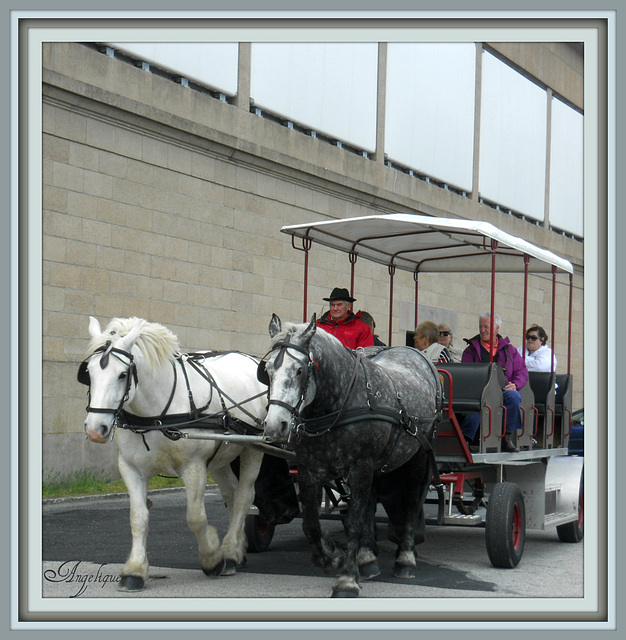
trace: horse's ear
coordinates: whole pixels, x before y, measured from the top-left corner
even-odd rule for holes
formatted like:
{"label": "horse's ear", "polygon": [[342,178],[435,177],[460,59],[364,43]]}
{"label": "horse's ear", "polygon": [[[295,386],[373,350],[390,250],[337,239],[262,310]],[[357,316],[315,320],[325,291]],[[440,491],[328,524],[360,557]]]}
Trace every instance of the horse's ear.
{"label": "horse's ear", "polygon": [[308,343],[311,339],[315,333],[317,328],[316,318],[316,314],[314,313],[309,324],[302,334],[302,341]]}
{"label": "horse's ear", "polygon": [[280,318],[275,314],[273,312],[271,320],[269,324],[269,334],[272,339],[282,330],[282,326]]}
{"label": "horse's ear", "polygon": [[100,325],[98,321],[94,316],[90,316],[89,329],[89,333],[92,338],[98,337],[101,333],[101,329]]}
{"label": "horse's ear", "polygon": [[136,323],[128,333],[128,334],[121,339],[118,344],[118,348],[121,348],[129,351],[135,343],[141,334],[146,320],[141,320]]}

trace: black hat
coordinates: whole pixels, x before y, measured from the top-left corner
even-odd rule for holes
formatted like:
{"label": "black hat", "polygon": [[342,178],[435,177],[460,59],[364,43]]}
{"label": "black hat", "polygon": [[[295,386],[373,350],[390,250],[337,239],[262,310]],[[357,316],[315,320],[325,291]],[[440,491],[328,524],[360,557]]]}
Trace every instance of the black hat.
{"label": "black hat", "polygon": [[339,288],[335,287],[332,291],[329,297],[322,299],[328,301],[338,300],[350,302],[354,302],[356,299],[350,296],[349,291],[345,288]]}

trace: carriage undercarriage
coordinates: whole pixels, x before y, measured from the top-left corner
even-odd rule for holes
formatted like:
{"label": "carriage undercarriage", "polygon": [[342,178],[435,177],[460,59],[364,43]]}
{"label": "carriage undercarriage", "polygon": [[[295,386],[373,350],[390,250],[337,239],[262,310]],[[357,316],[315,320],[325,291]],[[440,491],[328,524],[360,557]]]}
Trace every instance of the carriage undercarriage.
{"label": "carriage undercarriage", "polygon": [[[471,458],[469,463],[458,440],[459,455],[437,454],[438,476],[444,488],[443,493],[431,485],[425,501],[425,523],[430,527],[449,526],[485,528],[487,552],[493,567],[513,568],[521,561],[526,530],[542,530],[555,527],[560,541],[579,542],[583,535],[583,458],[568,455],[568,446],[522,450],[517,453],[497,452],[470,452]],[[325,485],[319,511],[321,520],[344,520],[349,504],[349,487],[339,480]],[[267,520],[254,504],[246,519],[245,529],[248,539],[248,551],[263,552],[270,547],[276,526]],[[297,489],[297,464],[294,452],[271,444],[264,436],[228,434],[207,434],[199,437],[234,442],[262,448],[264,453],[288,460]],[[375,516],[382,535],[390,520],[380,508]],[[440,440],[450,450],[450,438],[441,435]]]}

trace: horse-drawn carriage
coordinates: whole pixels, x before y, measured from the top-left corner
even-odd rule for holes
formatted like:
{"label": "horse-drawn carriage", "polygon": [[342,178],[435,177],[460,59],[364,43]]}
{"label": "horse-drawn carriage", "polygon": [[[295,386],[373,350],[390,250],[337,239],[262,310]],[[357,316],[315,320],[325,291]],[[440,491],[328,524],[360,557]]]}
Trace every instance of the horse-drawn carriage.
{"label": "horse-drawn carriage", "polygon": [[[308,253],[315,243],[347,253],[350,259],[352,292],[357,259],[365,259],[387,266],[390,278],[389,343],[392,335],[393,279],[397,268],[412,272],[415,282],[415,326],[418,322],[419,277],[421,273],[487,273],[491,275],[491,318],[494,314],[496,273],[521,273],[525,292],[521,327],[526,328],[529,273],[549,274],[552,279],[552,337],[556,328],[556,295],[557,275],[564,274],[569,291],[568,346],[566,372],[529,372],[529,382],[522,390],[521,410],[523,428],[516,433],[518,453],[503,452],[503,408],[502,390],[506,382],[501,368],[493,362],[481,364],[453,363],[436,365],[444,388],[444,404],[434,446],[439,480],[446,487],[445,498],[432,488],[425,501],[439,505],[436,518],[430,523],[463,526],[485,526],[487,551],[492,564],[497,567],[515,567],[522,557],[526,529],[542,529],[555,526],[560,540],[577,543],[583,536],[583,457],[568,457],[568,442],[571,431],[573,380],[571,373],[571,317],[573,286],[573,267],[568,261],[499,230],[489,223],[400,214],[391,214],[282,227],[282,231],[292,237],[292,245],[305,253],[304,283],[308,282]],[[460,416],[470,412],[481,413],[481,429],[476,447],[470,447],[459,428]],[[261,519],[248,521],[250,536],[264,545],[268,543],[271,529]],[[336,490],[328,491],[322,510],[322,518],[340,510]],[[257,524],[266,533],[260,540],[252,531]],[[304,290],[305,319],[308,293]]]}
{"label": "horse-drawn carriage", "polygon": [[[105,442],[116,427],[121,427],[120,469],[130,491],[133,549],[123,572],[122,589],[142,588],[148,572],[145,552],[147,479],[156,473],[180,474],[187,484],[189,525],[196,534],[204,573],[232,574],[245,555],[245,530],[251,552],[268,548],[275,528],[252,503],[252,486],[260,469],[262,453],[289,461],[297,484],[304,528],[317,565],[341,572],[332,595],[350,597],[359,594],[357,579],[377,575],[375,529],[377,503],[389,502],[393,483],[403,485],[402,520],[395,523],[398,544],[396,576],[414,576],[414,543],[423,532],[424,515],[431,504],[437,508],[433,523],[485,527],[488,554],[495,567],[516,567],[522,556],[526,529],[556,526],[560,540],[577,543],[583,536],[583,459],[567,456],[571,421],[572,378],[570,370],[573,269],[569,262],[485,223],[400,214],[391,214],[282,227],[305,256],[304,321],[307,314],[308,253],[315,242],[349,254],[353,289],[357,258],[386,265],[390,276],[389,332],[392,336],[393,280],[397,268],[412,272],[415,280],[415,321],[417,325],[419,274],[426,272],[491,272],[491,315],[493,319],[496,271],[523,273],[526,301],[529,272],[552,274],[552,336],[555,332],[555,296],[557,271],[569,277],[570,310],[567,373],[535,374],[522,392],[522,427],[517,434],[518,453],[503,452],[502,372],[496,363],[432,365],[412,347],[392,347],[367,353],[349,351],[323,331],[316,332],[315,316],[309,323],[283,326],[277,315],[270,320],[271,349],[261,363],[243,354],[179,354],[175,343],[168,346],[168,356],[146,353],[146,347],[158,343],[158,335],[145,340],[140,327],[91,327],[93,356],[81,365],[79,380],[92,386],[85,431],[93,440]],[[221,548],[213,527],[208,527],[202,502],[204,470],[207,466],[222,491],[232,522]],[[345,553],[320,532],[319,518],[343,518],[349,544]],[[470,411],[481,414],[480,436],[476,447],[467,444],[459,427],[459,416]],[[239,456],[242,460],[237,484],[229,464]],[[154,416],[154,406],[166,407]],[[526,327],[526,302],[522,322]]]}

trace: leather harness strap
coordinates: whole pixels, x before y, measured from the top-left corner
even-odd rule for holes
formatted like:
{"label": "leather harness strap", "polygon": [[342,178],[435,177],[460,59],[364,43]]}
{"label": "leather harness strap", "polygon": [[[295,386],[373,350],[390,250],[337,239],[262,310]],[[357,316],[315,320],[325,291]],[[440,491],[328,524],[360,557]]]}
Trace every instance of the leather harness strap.
{"label": "leather harness strap", "polygon": [[[206,358],[205,354],[199,353],[179,355],[172,363],[174,378],[172,389],[167,402],[160,415],[146,417],[134,415],[122,409],[128,398],[131,382],[138,383],[133,354],[113,347],[109,340],[105,345],[96,350],[94,354],[103,352],[99,364],[102,369],[106,368],[111,353],[120,360],[120,354],[129,360],[129,374],[125,392],[117,409],[109,408],[87,407],[87,412],[98,413],[112,413],[115,417],[117,427],[127,429],[142,436],[147,450],[149,450],[144,434],[150,431],[158,430],[171,440],[177,440],[187,436],[178,429],[187,427],[231,430],[239,434],[249,434],[249,426],[257,431],[262,425],[262,421],[246,409],[243,405],[266,395],[265,391],[237,403],[220,389],[211,375],[200,362]],[[208,402],[200,409],[195,406],[185,363],[189,363],[192,368],[210,384],[211,392]],[[176,391],[178,378],[176,361],[180,364],[186,384],[189,400],[190,412],[167,415]],[[214,388],[218,393],[222,408],[219,412],[208,415],[201,415],[211,403]],[[252,427],[242,420],[231,416],[229,411],[236,408],[243,412],[256,424],[258,428]],[[87,370],[87,359],[79,367],[78,378],[80,382],[89,386],[90,382]],[[230,407],[226,406],[225,399],[231,403]],[[218,352],[218,356],[230,352]]]}

